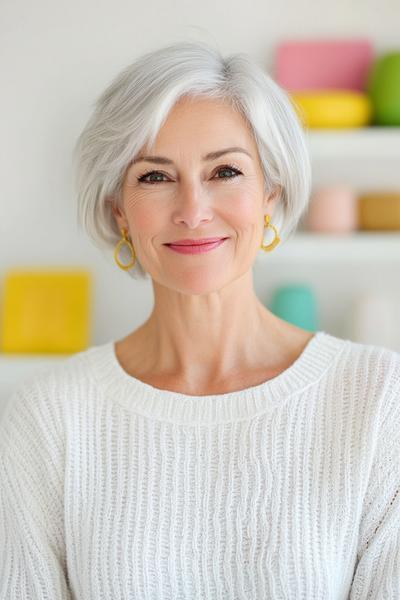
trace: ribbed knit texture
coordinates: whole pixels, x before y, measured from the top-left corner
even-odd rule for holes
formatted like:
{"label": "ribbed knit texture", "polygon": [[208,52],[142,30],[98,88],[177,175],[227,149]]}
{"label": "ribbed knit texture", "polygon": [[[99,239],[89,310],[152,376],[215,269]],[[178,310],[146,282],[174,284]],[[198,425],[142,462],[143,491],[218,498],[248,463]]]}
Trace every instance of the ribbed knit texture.
{"label": "ribbed knit texture", "polygon": [[318,331],[292,365],[276,377],[252,388],[217,395],[195,396],[157,389],[127,374],[116,358],[114,342],[94,346],[25,381],[10,397],[0,427],[0,600],[170,600],[190,599],[221,600],[400,599],[400,354],[382,347],[360,344]]}

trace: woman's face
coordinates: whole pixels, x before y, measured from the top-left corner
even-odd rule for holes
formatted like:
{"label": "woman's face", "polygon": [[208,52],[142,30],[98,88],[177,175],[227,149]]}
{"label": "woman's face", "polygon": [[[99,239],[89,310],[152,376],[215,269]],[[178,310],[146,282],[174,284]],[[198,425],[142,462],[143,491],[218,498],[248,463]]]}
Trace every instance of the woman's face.
{"label": "woman's face", "polygon": [[[123,209],[112,209],[120,229],[127,227],[139,261],[155,282],[184,293],[201,294],[218,290],[251,269],[262,240],[265,213],[271,214],[278,196],[265,195],[263,177],[256,144],[245,119],[227,104],[207,99],[185,99],[175,105],[158,135],[150,157],[145,147],[129,167],[124,178],[122,191]],[[167,244],[185,239],[211,238],[227,238],[221,244],[206,252],[196,253],[180,253],[171,248]]]}

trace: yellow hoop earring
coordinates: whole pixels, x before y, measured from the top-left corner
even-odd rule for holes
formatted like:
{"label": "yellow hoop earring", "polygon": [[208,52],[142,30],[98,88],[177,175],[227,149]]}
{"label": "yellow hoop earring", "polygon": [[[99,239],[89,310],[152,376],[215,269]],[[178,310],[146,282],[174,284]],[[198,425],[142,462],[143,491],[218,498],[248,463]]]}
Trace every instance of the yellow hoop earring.
{"label": "yellow hoop earring", "polygon": [[271,227],[274,231],[275,236],[274,239],[271,244],[267,245],[263,244],[263,239],[260,247],[261,248],[265,251],[271,251],[280,243],[280,239],[276,227],[270,223],[270,217],[269,215],[265,215],[264,220],[264,228],[267,227]]}
{"label": "yellow hoop earring", "polygon": [[[134,265],[136,261],[136,256],[133,245],[132,245],[127,236],[127,230],[123,227],[122,232],[123,238],[118,242],[115,248],[114,257],[117,264],[121,269],[126,270],[130,269]],[[125,265],[121,263],[118,257],[119,251],[123,244],[127,244],[132,256],[130,264]]]}

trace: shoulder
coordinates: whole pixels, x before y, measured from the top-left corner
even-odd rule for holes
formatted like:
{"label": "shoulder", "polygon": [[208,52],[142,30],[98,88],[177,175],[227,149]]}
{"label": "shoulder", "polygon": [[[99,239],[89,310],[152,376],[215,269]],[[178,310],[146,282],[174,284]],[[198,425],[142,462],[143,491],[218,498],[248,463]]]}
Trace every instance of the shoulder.
{"label": "shoulder", "polygon": [[341,377],[338,381],[338,388],[341,384],[343,390],[346,395],[355,398],[361,409],[361,404],[368,404],[378,420],[382,422],[388,418],[396,419],[400,429],[400,353],[394,350],[379,345],[362,343],[351,340],[346,340],[338,365],[340,370],[336,375]]}
{"label": "shoulder", "polygon": [[334,378],[351,380],[353,384],[358,384],[361,388],[363,384],[369,388],[387,386],[395,385],[400,383],[400,352],[378,345],[358,342],[348,338],[338,337],[323,331],[323,336],[319,337],[320,342],[316,347],[315,351],[327,357],[326,361]]}
{"label": "shoulder", "polygon": [[375,385],[381,389],[400,385],[400,352],[378,345],[361,343],[347,339],[347,349],[345,356],[348,366],[353,372],[359,376],[364,375],[363,381],[367,385]]}
{"label": "shoulder", "polygon": [[316,350],[323,352],[330,352],[330,366],[336,363],[339,369],[345,369],[350,370],[353,374],[363,373],[367,375],[372,372],[376,375],[385,377],[396,376],[396,373],[400,374],[400,352],[388,348],[380,345],[364,343],[355,341],[349,338],[341,337],[323,331],[319,339],[322,340]]}
{"label": "shoulder", "polygon": [[6,399],[0,422],[0,449],[11,448],[18,442],[22,443],[25,438],[27,444],[35,440],[57,439],[61,442],[64,435],[65,419],[65,411],[80,397],[84,397],[93,380],[93,370],[91,357],[106,345],[91,347],[66,358],[55,365],[43,368],[27,377],[15,387],[11,394]]}

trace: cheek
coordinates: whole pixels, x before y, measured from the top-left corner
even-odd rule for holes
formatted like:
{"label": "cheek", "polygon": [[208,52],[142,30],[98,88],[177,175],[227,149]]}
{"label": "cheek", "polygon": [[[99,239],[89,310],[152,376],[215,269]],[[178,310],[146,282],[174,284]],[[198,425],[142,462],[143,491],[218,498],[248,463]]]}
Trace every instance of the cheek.
{"label": "cheek", "polygon": [[135,195],[135,198],[128,199],[125,205],[128,219],[131,222],[133,231],[149,235],[153,232],[156,232],[158,227],[163,223],[164,218],[160,209],[160,202],[153,202],[148,198],[141,198]]}
{"label": "cheek", "polygon": [[240,231],[252,229],[259,226],[259,220],[261,223],[260,207],[257,201],[257,194],[252,193],[248,188],[244,189],[237,189],[229,194],[227,194],[226,201],[224,208],[225,215],[229,218],[230,222]]}
{"label": "cheek", "polygon": [[160,215],[153,211],[146,209],[140,208],[131,213],[133,225],[134,229],[139,232],[149,232],[157,230],[157,223]]}

